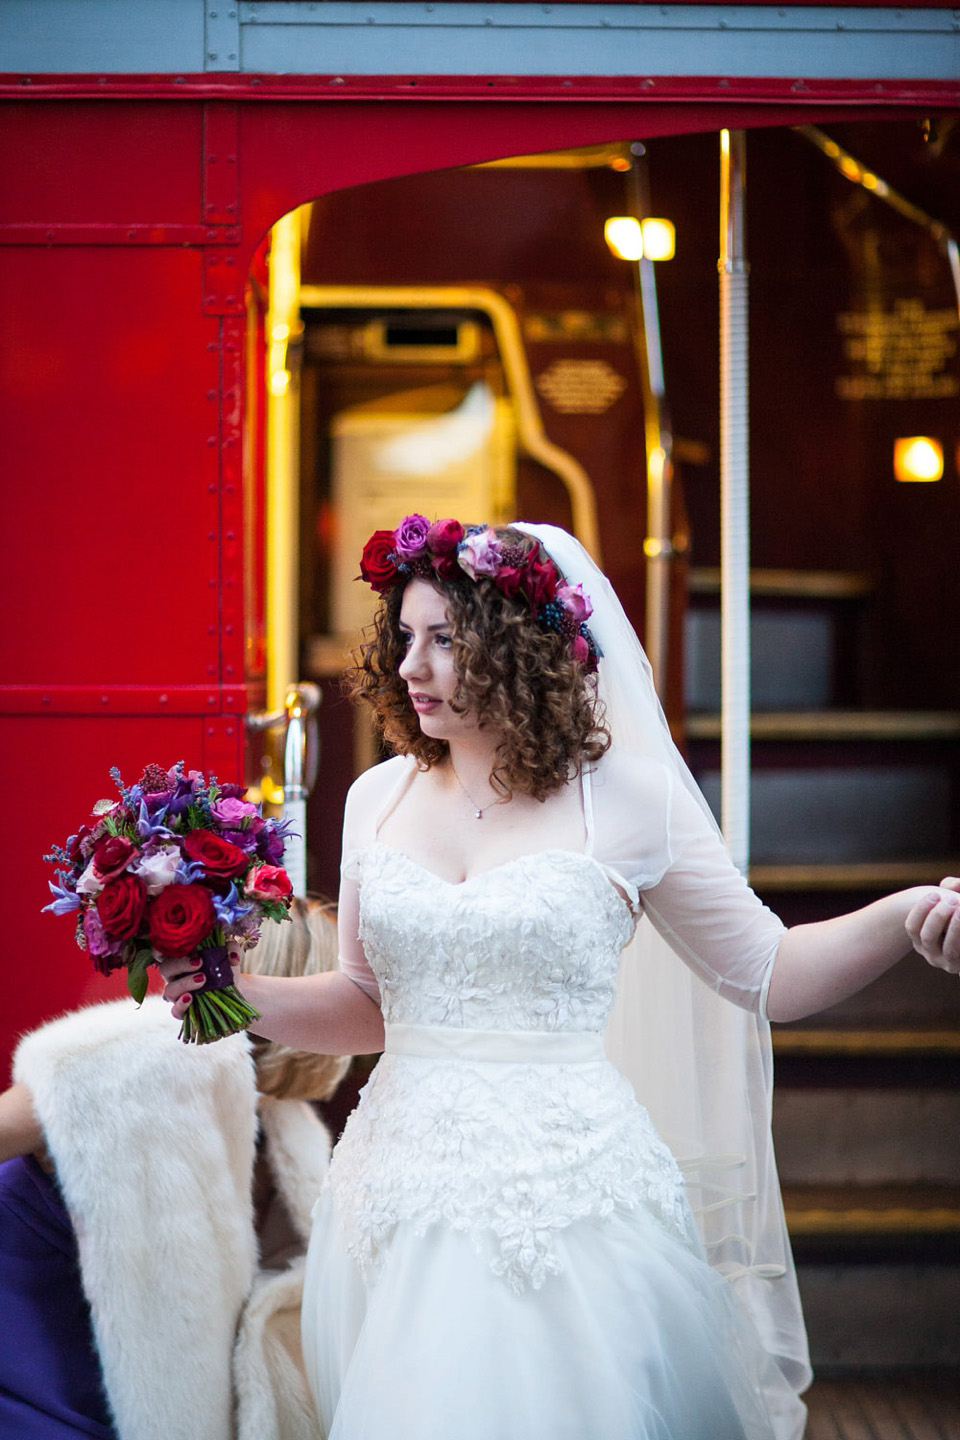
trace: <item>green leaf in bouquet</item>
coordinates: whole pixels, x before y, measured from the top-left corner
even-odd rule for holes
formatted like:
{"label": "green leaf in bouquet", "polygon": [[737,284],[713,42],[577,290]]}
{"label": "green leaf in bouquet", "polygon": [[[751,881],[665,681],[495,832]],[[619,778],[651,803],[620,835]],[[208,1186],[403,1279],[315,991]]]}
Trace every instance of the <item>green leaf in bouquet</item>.
{"label": "green leaf in bouquet", "polygon": [[280,921],[290,920],[290,916],[288,906],[279,901],[267,899],[260,899],[259,902],[265,916],[271,920]]}
{"label": "green leaf in bouquet", "polygon": [[147,992],[148,984],[148,968],[153,958],[152,953],[149,949],[139,949],[127,969],[127,985],[129,993],[138,1005],[142,1004]]}

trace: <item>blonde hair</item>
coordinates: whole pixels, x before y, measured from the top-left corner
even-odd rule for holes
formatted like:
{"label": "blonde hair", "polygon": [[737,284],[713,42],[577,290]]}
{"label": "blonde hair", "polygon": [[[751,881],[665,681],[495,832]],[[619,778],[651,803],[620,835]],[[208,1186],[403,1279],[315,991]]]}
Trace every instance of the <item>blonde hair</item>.
{"label": "blonde hair", "polygon": [[[258,944],[243,956],[242,969],[251,974],[301,976],[337,970],[338,940],[335,906],[313,897],[305,899],[295,897],[291,904],[289,921],[264,921]],[[278,1099],[323,1100],[333,1093],[349,1066],[350,1058],[317,1054],[293,1049],[270,1040],[254,1040],[254,1049],[258,1089],[261,1094]]]}

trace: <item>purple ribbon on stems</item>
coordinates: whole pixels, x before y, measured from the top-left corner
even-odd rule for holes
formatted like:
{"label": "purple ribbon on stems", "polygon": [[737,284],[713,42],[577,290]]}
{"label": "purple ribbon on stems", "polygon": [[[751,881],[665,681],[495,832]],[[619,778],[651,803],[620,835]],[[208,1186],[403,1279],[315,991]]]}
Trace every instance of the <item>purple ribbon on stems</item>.
{"label": "purple ribbon on stems", "polygon": [[180,1037],[185,1043],[207,1043],[246,1028],[261,1015],[244,998],[234,983],[233,969],[227,946],[209,946],[197,951],[205,981],[204,986],[192,995],[191,1002],[183,1018]]}

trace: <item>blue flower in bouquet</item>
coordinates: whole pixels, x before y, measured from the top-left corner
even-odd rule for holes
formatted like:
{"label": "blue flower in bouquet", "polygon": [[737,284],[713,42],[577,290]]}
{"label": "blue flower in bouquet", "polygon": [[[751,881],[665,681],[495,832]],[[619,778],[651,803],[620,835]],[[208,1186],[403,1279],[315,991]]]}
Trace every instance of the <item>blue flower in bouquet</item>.
{"label": "blue flower in bouquet", "polygon": [[213,903],[219,924],[232,933],[237,933],[242,922],[253,913],[254,907],[253,903],[244,903],[237,890],[236,883],[232,881],[225,896],[213,895]]}
{"label": "blue flower in bouquet", "polygon": [[48,881],[49,888],[54,897],[53,901],[43,908],[43,912],[51,912],[58,915],[72,913],[79,909],[81,904],[80,898],[75,889],[71,889],[61,881]]}

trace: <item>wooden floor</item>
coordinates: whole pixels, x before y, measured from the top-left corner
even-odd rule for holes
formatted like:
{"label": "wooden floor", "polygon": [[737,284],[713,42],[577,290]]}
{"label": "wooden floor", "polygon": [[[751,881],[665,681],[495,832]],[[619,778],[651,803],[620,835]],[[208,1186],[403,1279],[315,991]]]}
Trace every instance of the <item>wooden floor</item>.
{"label": "wooden floor", "polygon": [[959,1370],[951,1373],[912,1373],[881,1377],[855,1376],[817,1379],[804,1398],[810,1408],[805,1440],[960,1440],[960,1374]]}

